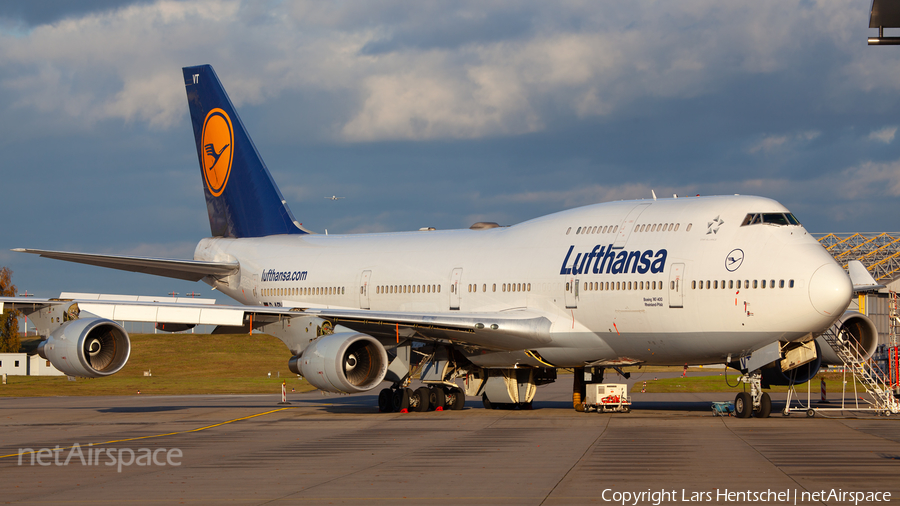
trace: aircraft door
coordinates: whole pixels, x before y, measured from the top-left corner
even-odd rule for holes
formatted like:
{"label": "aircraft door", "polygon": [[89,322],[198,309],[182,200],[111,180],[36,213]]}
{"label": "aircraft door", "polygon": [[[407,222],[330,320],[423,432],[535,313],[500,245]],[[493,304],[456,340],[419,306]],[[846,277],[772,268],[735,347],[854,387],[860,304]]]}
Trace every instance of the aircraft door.
{"label": "aircraft door", "polygon": [[369,294],[369,282],[371,275],[371,270],[366,270],[362,272],[360,283],[359,292],[359,303],[360,309],[370,309]]}
{"label": "aircraft door", "polygon": [[684,278],[684,263],[673,263],[670,273],[669,286],[669,308],[683,308]]}
{"label": "aircraft door", "polygon": [[625,245],[634,227],[634,225],[641,213],[649,207],[649,203],[637,205],[629,212],[624,221],[620,225],[613,247],[615,249],[623,248]]}
{"label": "aircraft door", "polygon": [[259,303],[258,287],[259,279],[259,275],[254,273],[252,283],[252,288],[253,302],[255,303]]}
{"label": "aircraft door", "polygon": [[577,304],[579,296],[579,280],[576,278],[568,278],[565,283],[565,298],[566,308],[572,309],[577,308]]}
{"label": "aircraft door", "polygon": [[462,268],[454,268],[451,274],[450,289],[450,310],[459,310],[460,306],[460,281],[462,272]]}

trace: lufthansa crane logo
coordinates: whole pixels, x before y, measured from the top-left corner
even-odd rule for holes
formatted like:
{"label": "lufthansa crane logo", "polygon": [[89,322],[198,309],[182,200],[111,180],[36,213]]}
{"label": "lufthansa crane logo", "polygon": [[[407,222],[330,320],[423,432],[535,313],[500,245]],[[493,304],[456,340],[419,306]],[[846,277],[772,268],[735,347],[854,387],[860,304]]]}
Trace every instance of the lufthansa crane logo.
{"label": "lufthansa crane logo", "polygon": [[227,113],[221,109],[215,108],[210,111],[205,118],[201,138],[201,155],[204,179],[211,194],[216,197],[220,196],[226,187],[232,166],[234,137],[232,123]]}
{"label": "lufthansa crane logo", "polygon": [[726,255],[725,265],[726,269],[730,272],[736,271],[741,265],[744,259],[744,252],[740,249],[734,249]]}

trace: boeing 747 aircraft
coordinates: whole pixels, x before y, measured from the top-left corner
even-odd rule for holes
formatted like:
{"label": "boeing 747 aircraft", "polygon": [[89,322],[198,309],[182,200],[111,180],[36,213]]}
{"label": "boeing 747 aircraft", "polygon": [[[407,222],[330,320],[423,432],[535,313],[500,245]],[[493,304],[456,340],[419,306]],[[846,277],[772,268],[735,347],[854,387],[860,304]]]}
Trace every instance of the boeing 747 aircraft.
{"label": "boeing 747 aircraft", "polygon": [[[208,283],[240,304],[227,306],[203,304],[190,300],[166,302],[126,298],[2,299],[6,306],[24,311],[46,338],[39,353],[67,375],[93,377],[108,376],[123,368],[130,354],[130,341],[119,321],[153,321],[177,330],[200,324],[215,324],[221,332],[260,330],[280,338],[291,352],[290,368],[321,390],[344,393],[366,392],[388,381],[378,398],[381,411],[462,409],[466,395],[481,396],[486,407],[530,407],[537,386],[557,380],[558,368],[574,368],[573,407],[581,410],[586,384],[601,382],[604,368],[638,365],[728,364],[741,371],[753,392],[737,394],[737,415],[767,417],[772,407],[765,386],[807,381],[824,363],[836,359],[817,338],[834,324],[871,354],[878,342],[873,322],[859,313],[845,313],[854,290],[849,276],[781,203],[766,198],[736,195],[609,202],[571,209],[510,226],[479,222],[469,229],[345,235],[312,233],[297,223],[210,65],[183,68],[183,72],[212,235],[199,241],[192,260],[181,260],[20,249],[49,258]],[[408,387],[414,374],[426,385],[414,391]]]}

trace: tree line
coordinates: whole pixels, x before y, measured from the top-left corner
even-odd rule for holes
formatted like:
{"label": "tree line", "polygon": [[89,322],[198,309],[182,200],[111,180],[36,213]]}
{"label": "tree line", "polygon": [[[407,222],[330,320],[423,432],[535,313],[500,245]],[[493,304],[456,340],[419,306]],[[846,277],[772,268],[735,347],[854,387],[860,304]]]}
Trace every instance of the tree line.
{"label": "tree line", "polygon": [[[20,343],[18,319],[19,313],[16,311],[5,309],[0,316],[0,353],[15,353],[20,351],[21,343]],[[0,268],[0,296],[9,297],[15,297],[17,294],[17,288],[12,282],[12,270],[6,267]]]}

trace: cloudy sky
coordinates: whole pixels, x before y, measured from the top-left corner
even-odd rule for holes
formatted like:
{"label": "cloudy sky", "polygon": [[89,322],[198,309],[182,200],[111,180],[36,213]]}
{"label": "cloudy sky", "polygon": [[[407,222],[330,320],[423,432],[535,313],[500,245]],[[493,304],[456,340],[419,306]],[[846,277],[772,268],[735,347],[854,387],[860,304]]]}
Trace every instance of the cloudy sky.
{"label": "cloudy sky", "polygon": [[555,211],[598,202],[678,194],[757,194],[781,200],[812,232],[899,231],[900,187],[900,93],[900,47],[867,47],[869,1],[502,1],[410,2],[389,0],[364,2],[31,0],[0,2],[0,133],[3,227],[0,264],[12,268],[18,289],[50,297],[62,291],[155,294],[196,290],[209,295],[208,286],[53,261],[7,251],[15,247],[190,258],[197,240],[210,234],[180,67],[206,63],[213,64],[298,220],[310,229],[335,233],[466,227],[481,220],[512,224]]}

